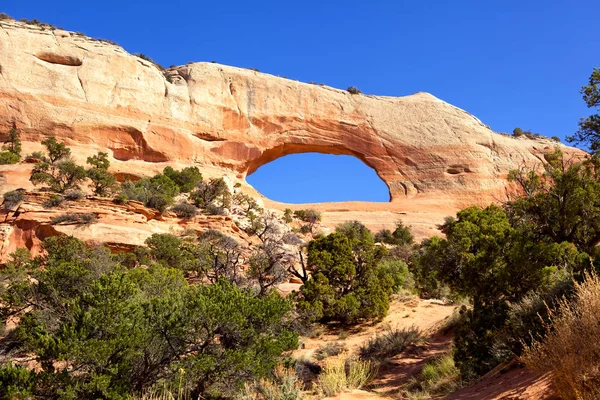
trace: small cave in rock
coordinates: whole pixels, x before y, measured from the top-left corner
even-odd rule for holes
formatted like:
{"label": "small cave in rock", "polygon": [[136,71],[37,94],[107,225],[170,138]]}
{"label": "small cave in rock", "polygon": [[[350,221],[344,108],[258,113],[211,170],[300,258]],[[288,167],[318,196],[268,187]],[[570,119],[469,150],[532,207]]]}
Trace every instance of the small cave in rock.
{"label": "small cave in rock", "polygon": [[70,66],[81,66],[83,62],[79,57],[61,54],[50,52],[40,52],[34,56],[40,60],[50,63]]}
{"label": "small cave in rock", "polygon": [[452,165],[454,166],[450,166],[446,171],[448,174],[455,175],[472,172],[471,171],[469,167],[458,165]]}
{"label": "small cave in rock", "polygon": [[336,155],[308,152],[310,153],[288,154],[261,166],[247,177],[247,181],[264,196],[272,200],[293,204],[352,201],[389,202],[390,198],[389,188],[373,169],[354,156],[346,155]]}

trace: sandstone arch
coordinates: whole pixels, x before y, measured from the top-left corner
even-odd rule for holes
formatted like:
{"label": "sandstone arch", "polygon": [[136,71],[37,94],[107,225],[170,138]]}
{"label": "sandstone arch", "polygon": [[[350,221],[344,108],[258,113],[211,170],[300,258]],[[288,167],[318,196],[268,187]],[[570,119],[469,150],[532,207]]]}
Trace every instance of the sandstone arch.
{"label": "sandstone arch", "polygon": [[[342,90],[284,79],[254,71],[210,63],[196,63],[171,68],[166,72],[129,54],[118,46],[67,33],[56,35],[50,31],[37,30],[15,21],[0,21],[4,33],[0,38],[0,132],[9,130],[14,122],[21,132],[26,151],[37,149],[43,136],[54,135],[75,149],[74,154],[84,163],[87,156],[99,150],[111,152],[115,173],[153,174],[167,164],[194,165],[243,178],[261,165],[282,155],[309,151],[353,155],[375,170],[388,187],[392,202],[450,202],[456,207],[472,204],[483,204],[505,197],[508,170],[537,163],[558,144],[550,140],[515,138],[495,133],[475,117],[429,94],[421,93],[399,98],[353,94]],[[565,152],[579,151],[561,145]]]}
{"label": "sandstone arch", "polygon": [[246,172],[246,176],[253,174],[257,169],[278,159],[290,155],[308,153],[318,153],[328,155],[344,155],[351,156],[362,162],[367,167],[373,170],[379,178],[387,187],[388,199],[388,203],[392,198],[390,188],[388,184],[378,173],[376,167],[369,165],[368,161],[363,158],[361,154],[357,154],[347,149],[323,146],[319,146],[298,144],[285,144],[278,147],[267,150],[262,153],[260,157],[251,161]]}

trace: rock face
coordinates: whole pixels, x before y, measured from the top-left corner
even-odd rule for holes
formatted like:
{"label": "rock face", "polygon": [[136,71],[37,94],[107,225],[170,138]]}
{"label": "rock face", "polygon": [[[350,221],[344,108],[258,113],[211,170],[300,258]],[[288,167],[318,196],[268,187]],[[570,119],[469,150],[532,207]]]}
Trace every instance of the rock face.
{"label": "rock face", "polygon": [[549,141],[520,140],[494,133],[475,117],[426,93],[397,98],[350,94],[346,91],[288,80],[248,70],[209,63],[195,63],[162,71],[150,62],[127,53],[121,47],[58,30],[46,30],[12,21],[2,21],[0,25],[0,131],[5,132],[15,123],[26,141],[37,143],[45,136],[53,135],[89,153],[106,148],[117,162],[116,169],[126,171],[126,162],[134,160],[146,163],[176,162],[215,166],[236,174],[241,178],[274,159],[291,153],[312,152],[354,155],[376,170],[389,187],[392,201],[423,195],[448,196],[449,191],[476,202],[503,193],[507,170],[535,162],[554,144]]}
{"label": "rock face", "polygon": [[[548,139],[515,138],[493,132],[474,116],[426,93],[397,98],[355,94],[336,89],[289,80],[249,70],[208,63],[195,63],[163,70],[145,59],[129,54],[119,46],[61,30],[52,30],[8,20],[0,20],[0,139],[14,125],[21,131],[25,152],[42,149],[40,142],[46,136],[55,136],[70,146],[77,161],[85,162],[86,157],[99,151],[107,151],[111,158],[111,170],[120,177],[150,175],[168,166],[198,165],[205,175],[228,175],[251,192],[244,178],[262,165],[287,154],[309,152],[353,155],[372,167],[389,187],[391,203],[374,205],[349,203],[319,206],[331,223],[358,217],[374,230],[391,224],[407,210],[410,214],[408,220],[421,229],[416,236],[428,236],[444,216],[469,204],[484,204],[506,197],[508,171],[519,166],[539,163],[558,144]],[[0,166],[0,193],[20,187],[31,189],[28,179],[31,165]],[[281,209],[284,205],[267,201],[268,206]],[[579,151],[562,146],[564,151],[574,153]]]}

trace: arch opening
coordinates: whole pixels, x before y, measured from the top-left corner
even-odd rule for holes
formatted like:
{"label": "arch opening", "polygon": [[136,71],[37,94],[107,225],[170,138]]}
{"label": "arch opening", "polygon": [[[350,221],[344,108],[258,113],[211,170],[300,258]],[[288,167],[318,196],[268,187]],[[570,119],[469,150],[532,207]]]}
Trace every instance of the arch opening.
{"label": "arch opening", "polygon": [[378,175],[376,171],[354,155],[313,152],[303,152],[283,155],[250,170],[246,181],[267,198],[284,203],[296,204],[353,201],[382,202],[389,202],[391,198],[388,186]]}

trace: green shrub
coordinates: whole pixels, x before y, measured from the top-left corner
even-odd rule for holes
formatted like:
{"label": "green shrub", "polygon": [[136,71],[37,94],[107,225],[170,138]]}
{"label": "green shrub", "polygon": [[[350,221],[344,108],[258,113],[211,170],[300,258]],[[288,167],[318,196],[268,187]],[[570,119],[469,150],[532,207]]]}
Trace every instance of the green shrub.
{"label": "green shrub", "polygon": [[2,147],[3,152],[0,152],[0,165],[7,164],[15,164],[19,162],[21,157],[21,144],[20,135],[18,131],[14,128],[9,131],[7,140]]}
{"label": "green shrub", "polygon": [[163,174],[168,177],[177,185],[180,192],[183,193],[188,193],[192,191],[197,186],[202,182],[202,175],[197,167],[187,167],[179,171],[175,170],[171,167],[167,167],[163,170]]}
{"label": "green shrub", "polygon": [[0,152],[0,165],[3,165],[16,164],[20,161],[20,156],[16,154],[6,151],[2,151],[4,152]]}
{"label": "green shrub", "polygon": [[287,208],[284,211],[283,219],[285,223],[289,224],[290,223],[293,221],[293,212],[291,209]]}
{"label": "green shrub", "polygon": [[67,200],[75,201],[83,199],[85,197],[83,193],[81,191],[75,190],[70,190],[65,192],[64,197]]}
{"label": "green shrub", "polygon": [[35,382],[37,377],[36,374],[25,367],[17,365],[13,365],[10,361],[6,364],[0,366],[0,397],[7,399],[25,399],[32,398]]}
{"label": "green shrub", "polygon": [[35,160],[36,162],[41,160],[45,157],[42,151],[34,151],[33,153],[29,154],[25,157],[25,161],[30,161]]}
{"label": "green shrub", "polygon": [[462,383],[460,377],[460,372],[454,363],[452,353],[448,353],[444,355],[426,363],[421,371],[420,375],[413,379],[408,386],[408,391],[405,392],[406,397],[411,398],[425,398],[423,399],[437,398],[448,395],[461,387]]}
{"label": "green shrub", "polygon": [[128,200],[128,196],[127,195],[123,193],[120,193],[115,196],[114,195],[113,201],[115,204],[119,204],[122,205],[127,204]]}
{"label": "green shrub", "polygon": [[144,178],[134,182],[124,182],[121,187],[121,194],[126,196],[130,200],[134,200],[142,202],[145,206],[157,209],[162,212],[173,203],[175,197],[179,192],[178,186],[167,176],[162,174],[158,174],[150,178]]}
{"label": "green shrub", "polygon": [[92,213],[65,213],[57,216],[51,219],[51,225],[64,224],[89,225],[97,222],[98,220],[96,214]]}
{"label": "green shrub", "polygon": [[74,163],[70,158],[71,151],[62,143],[58,143],[54,137],[50,137],[40,142],[47,148],[47,155],[44,155],[35,165],[31,174],[30,181],[35,185],[47,184],[51,191],[62,193],[71,189],[78,189],[80,184],[87,176],[84,168]]}
{"label": "green shrub", "polygon": [[404,288],[406,288],[407,283],[410,281],[411,275],[408,269],[408,265],[403,261],[398,259],[386,257],[378,264],[378,273],[380,281],[389,280],[394,282],[386,285],[391,286],[391,290],[395,293],[399,292]]}
{"label": "green shrub", "polygon": [[397,222],[395,230],[392,232],[387,229],[383,229],[375,235],[375,240],[378,242],[384,243],[392,245],[412,245],[414,242],[414,238],[410,231],[410,227],[405,226],[401,221]]}
{"label": "green shrub", "polygon": [[193,218],[198,212],[198,208],[193,205],[186,203],[179,203],[174,206],[170,209],[178,216],[176,217],[187,219]]}
{"label": "green shrub", "polygon": [[211,204],[219,207],[220,208],[226,208],[230,207],[231,201],[231,193],[224,179],[222,177],[217,179],[212,179],[207,182],[200,182],[197,186],[196,190],[190,194],[190,198],[197,207],[208,208]]}
{"label": "green shrub", "polygon": [[307,223],[300,228],[301,233],[312,233],[315,224],[322,220],[322,214],[314,209],[303,209],[294,211],[294,217],[299,219],[304,222]]}
{"label": "green shrub", "polygon": [[422,332],[414,326],[406,328],[389,328],[385,333],[376,336],[372,338],[360,347],[360,358],[374,360],[381,360],[392,357],[401,353],[409,346],[419,343],[422,339]]}
{"label": "green shrub", "polygon": [[362,94],[362,92],[357,88],[353,86],[349,86],[347,90],[350,94],[356,95],[358,94]]}
{"label": "green shrub", "polygon": [[363,225],[355,221],[338,228],[337,232],[311,241],[308,246],[308,256],[307,265],[312,268],[312,274],[300,289],[298,307],[318,321],[338,321],[344,323],[355,323],[362,319],[377,320],[384,317],[389,307],[389,296],[393,292],[394,280],[379,274],[379,263],[388,252],[384,247],[375,245],[372,233]]}
{"label": "green shrub", "polygon": [[100,196],[108,196],[117,190],[118,185],[115,176],[108,171],[110,164],[107,153],[99,151],[97,155],[87,158],[87,164],[93,166],[86,171],[87,176],[91,181],[94,194]]}
{"label": "green shrub", "polygon": [[[29,396],[56,398],[69,394],[70,398],[128,398],[166,384],[169,390],[179,388],[193,398],[229,398],[236,394],[246,382],[266,378],[279,362],[282,353],[297,347],[297,336],[291,328],[291,304],[277,293],[258,298],[249,290],[244,290],[222,280],[210,285],[188,283],[181,272],[156,263],[144,268],[127,268],[119,264],[106,248],[90,248],[73,237],[61,236],[47,239],[44,243],[45,254],[43,266],[30,266],[22,276],[3,276],[3,290],[0,294],[0,306],[3,316],[20,311],[20,323],[14,331],[16,350],[31,355],[45,378],[33,381],[26,370],[8,371],[7,365],[0,369],[0,390],[11,388],[30,391]],[[70,367],[58,370],[54,367],[59,360]]]}
{"label": "green shrub", "polygon": [[6,209],[11,210],[22,202],[26,200],[26,195],[22,192],[24,191],[17,190],[13,191],[10,191],[3,194],[3,207]]}
{"label": "green shrub", "polygon": [[256,200],[250,196],[242,193],[236,193],[232,199],[234,203],[241,206],[247,214],[253,211],[260,213],[263,211]]}
{"label": "green shrub", "polygon": [[64,197],[56,194],[52,194],[49,198],[42,203],[43,207],[47,208],[51,208],[60,206],[63,202],[64,201]]}

